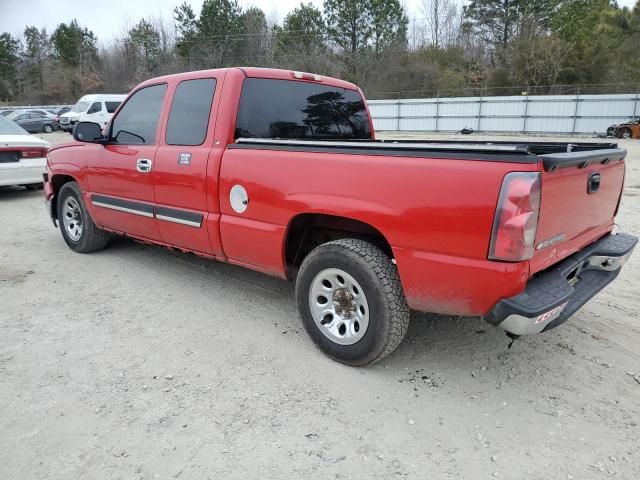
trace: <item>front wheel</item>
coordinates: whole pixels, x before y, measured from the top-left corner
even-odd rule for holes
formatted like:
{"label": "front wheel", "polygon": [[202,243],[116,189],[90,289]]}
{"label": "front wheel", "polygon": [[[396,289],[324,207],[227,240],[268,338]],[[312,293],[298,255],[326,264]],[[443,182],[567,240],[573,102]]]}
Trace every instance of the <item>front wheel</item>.
{"label": "front wheel", "polygon": [[110,239],[110,235],[97,227],[91,218],[83,202],[81,190],[77,182],[70,182],[63,185],[59,193],[57,201],[57,211],[60,228],[63,237],[68,246],[77,253],[88,253],[104,249]]}
{"label": "front wheel", "polygon": [[365,241],[354,239],[341,239],[321,245],[313,250],[303,261],[296,283],[297,304],[306,330],[316,345],[328,356],[342,363],[357,366],[373,363],[385,357],[396,349],[406,334],[409,322],[409,309],[404,295],[397,268],[386,254],[377,247]]}

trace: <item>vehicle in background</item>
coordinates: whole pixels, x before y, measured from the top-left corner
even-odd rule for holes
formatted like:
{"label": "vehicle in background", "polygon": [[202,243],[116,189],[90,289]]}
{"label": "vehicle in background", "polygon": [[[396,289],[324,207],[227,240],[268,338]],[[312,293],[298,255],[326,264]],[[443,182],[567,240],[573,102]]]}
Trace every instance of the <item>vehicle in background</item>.
{"label": "vehicle in background", "polygon": [[59,116],[59,125],[62,130],[71,132],[75,124],[81,121],[88,121],[97,123],[103,127],[106,126],[109,121],[118,107],[126,97],[126,95],[112,94],[92,94],[84,96],[67,112]]}
{"label": "vehicle in background", "polygon": [[626,151],[613,143],[469,141],[377,141],[363,94],[353,83],[308,73],[256,68],[229,68],[171,75],[145,81],[132,92],[108,126],[83,121],[74,128],[74,142],[49,150],[45,186],[47,209],[70,249],[83,254],[105,248],[114,233],[239,265],[296,282],[296,298],[303,325],[316,344],[332,358],[353,366],[378,361],[397,347],[407,331],[410,309],[451,315],[480,316],[515,337],[547,331],[563,323],[616,277],[638,241],[634,236],[613,232],[623,187]]}
{"label": "vehicle in background", "polygon": [[640,138],[640,117],[632,119],[628,121],[620,124],[614,124],[610,126],[607,130],[607,136],[621,138],[625,139]]}
{"label": "vehicle in background", "polygon": [[0,115],[0,186],[9,186],[13,185],[24,186],[28,189],[42,188],[43,176],[46,170],[46,153],[49,147],[49,143],[37,137],[31,135],[17,124]]}
{"label": "vehicle in background", "polygon": [[0,116],[6,117],[7,116],[11,114],[14,110],[8,109],[0,111]]}
{"label": "vehicle in background", "polygon": [[29,133],[51,133],[59,128],[56,117],[46,116],[40,113],[36,113],[35,111],[28,111],[12,118],[7,116],[7,119],[14,122]]}
{"label": "vehicle in background", "polygon": [[61,115],[70,111],[71,109],[71,107],[63,107],[56,111],[56,115],[60,116]]}
{"label": "vehicle in background", "polygon": [[6,117],[11,120],[15,120],[19,116],[25,114],[36,114],[50,118],[55,120],[56,115],[46,110],[42,109],[36,109],[25,108],[21,109],[15,110]]}

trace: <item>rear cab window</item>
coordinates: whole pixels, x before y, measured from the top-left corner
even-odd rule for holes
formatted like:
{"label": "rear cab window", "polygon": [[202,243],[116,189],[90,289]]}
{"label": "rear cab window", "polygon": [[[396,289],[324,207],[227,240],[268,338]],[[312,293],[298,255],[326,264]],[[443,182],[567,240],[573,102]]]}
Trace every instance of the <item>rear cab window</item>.
{"label": "rear cab window", "polygon": [[312,139],[371,139],[371,131],[369,119],[363,98],[358,91],[315,83],[289,80],[246,78],[243,83],[234,138]]}
{"label": "rear cab window", "polygon": [[179,83],[173,97],[166,130],[166,144],[171,145],[178,145],[195,146],[203,144],[207,134],[212,104],[217,81],[213,78],[203,78],[183,81]]}

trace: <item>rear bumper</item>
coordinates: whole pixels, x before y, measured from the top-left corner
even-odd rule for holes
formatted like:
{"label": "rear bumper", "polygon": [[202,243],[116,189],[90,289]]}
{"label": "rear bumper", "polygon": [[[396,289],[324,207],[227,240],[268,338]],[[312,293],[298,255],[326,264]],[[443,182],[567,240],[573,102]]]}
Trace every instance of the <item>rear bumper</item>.
{"label": "rear bumper", "polygon": [[0,186],[21,185],[38,183],[42,183],[42,176],[46,169],[46,158],[37,158],[33,159],[23,159],[18,162],[6,163],[0,164]]}
{"label": "rear bumper", "polygon": [[564,260],[552,269],[542,272],[527,283],[525,290],[518,295],[499,301],[484,318],[489,323],[499,326],[511,334],[520,335],[539,333],[556,327],[565,321],[595,295],[616,278],[624,264],[630,256],[638,240],[635,236],[620,233],[615,235],[610,234]]}

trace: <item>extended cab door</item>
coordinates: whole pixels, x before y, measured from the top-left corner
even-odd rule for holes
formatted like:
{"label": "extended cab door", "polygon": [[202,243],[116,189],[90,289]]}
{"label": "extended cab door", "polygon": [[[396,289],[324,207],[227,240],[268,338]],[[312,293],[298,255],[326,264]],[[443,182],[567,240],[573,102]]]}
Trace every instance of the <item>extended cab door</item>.
{"label": "extended cab door", "polygon": [[88,159],[88,179],[93,216],[97,224],[124,233],[152,240],[161,240],[154,215],[154,193],[153,182],[155,154],[158,147],[159,120],[162,114],[167,85],[163,83],[144,87],[132,94],[113,120],[108,133],[109,142]]}
{"label": "extended cab door", "polygon": [[[174,86],[165,129],[156,157],[154,172],[156,211],[159,231],[163,241],[169,244],[208,254],[219,256],[219,208],[217,200],[218,180],[218,166],[223,149],[221,145],[214,147],[214,126],[217,108],[217,86],[222,84],[222,74],[203,72],[202,77],[182,80]],[[213,237],[213,247],[209,236]],[[208,176],[207,171],[214,173]]]}

